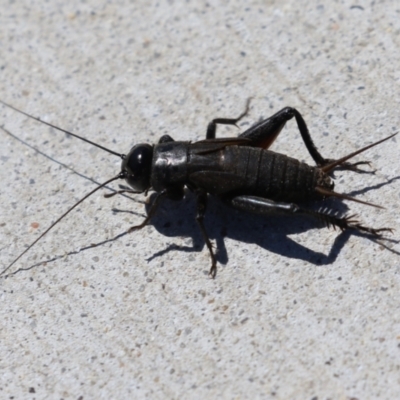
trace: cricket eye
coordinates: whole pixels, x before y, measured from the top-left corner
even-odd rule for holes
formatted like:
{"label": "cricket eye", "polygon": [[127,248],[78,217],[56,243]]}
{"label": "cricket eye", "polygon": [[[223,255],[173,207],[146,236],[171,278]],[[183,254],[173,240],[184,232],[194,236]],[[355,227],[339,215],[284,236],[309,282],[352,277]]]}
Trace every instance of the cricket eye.
{"label": "cricket eye", "polygon": [[121,169],[125,174],[125,180],[135,191],[142,192],[150,187],[150,181],[153,152],[153,147],[148,144],[138,144],[133,147],[128,154],[122,161]]}

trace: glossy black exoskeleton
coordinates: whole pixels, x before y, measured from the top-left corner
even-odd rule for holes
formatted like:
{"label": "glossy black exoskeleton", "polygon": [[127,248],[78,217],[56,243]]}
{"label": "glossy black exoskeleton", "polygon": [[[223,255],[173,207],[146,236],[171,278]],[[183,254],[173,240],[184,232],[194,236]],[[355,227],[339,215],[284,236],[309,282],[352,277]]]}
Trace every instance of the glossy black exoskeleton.
{"label": "glossy black exoskeleton", "polygon": [[[337,167],[359,171],[357,166],[369,162],[348,163],[347,160],[362,152],[391,138],[394,134],[337,160],[326,159],[321,156],[312,140],[305,122],[301,115],[296,109],[287,107],[270,117],[256,124],[237,137],[231,138],[216,138],[216,124],[235,125],[247,114],[249,107],[248,100],[245,111],[238,117],[233,119],[217,118],[209,123],[205,140],[192,143],[188,141],[175,141],[168,135],[162,136],[157,145],[141,144],[135,145],[126,156],[115,152],[70,132],[64,130],[41,120],[0,101],[4,105],[38,121],[76,137],[122,158],[121,173],[101,185],[88,194],[66,212],[43,233],[0,274],[4,274],[13,264],[56,224],[85,199],[100,188],[117,179],[124,179],[133,190],[121,190],[105,197],[109,197],[119,193],[147,193],[150,189],[157,193],[146,218],[141,224],[131,227],[128,232],[140,229],[146,225],[154,214],[158,205],[163,198],[181,200],[184,196],[185,186],[197,196],[197,221],[211,257],[210,275],[215,278],[217,269],[214,252],[203,222],[207,206],[207,195],[219,196],[226,204],[238,209],[262,215],[279,214],[294,214],[311,216],[330,226],[346,229],[354,229],[378,236],[383,232],[392,230],[388,228],[375,229],[363,226],[352,216],[338,216],[329,210],[315,211],[299,206],[302,201],[317,199],[333,196],[375,206],[375,205],[333,191],[334,185],[329,173]],[[294,117],[303,140],[317,166],[310,166],[293,158],[268,150],[286,123]]]}

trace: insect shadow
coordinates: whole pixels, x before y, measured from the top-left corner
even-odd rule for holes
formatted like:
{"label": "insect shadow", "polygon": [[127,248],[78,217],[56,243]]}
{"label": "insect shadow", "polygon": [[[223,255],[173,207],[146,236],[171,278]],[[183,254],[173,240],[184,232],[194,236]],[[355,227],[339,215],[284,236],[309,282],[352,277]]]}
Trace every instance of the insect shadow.
{"label": "insect shadow", "polygon": [[[221,264],[226,265],[230,259],[224,242],[227,237],[244,243],[255,244],[264,249],[287,258],[306,261],[319,266],[333,264],[351,235],[365,237],[377,243],[377,238],[367,233],[355,231],[344,231],[339,233],[333,241],[331,248],[327,254],[314,250],[302,245],[288,236],[296,234],[312,234],[316,235],[315,228],[327,230],[324,225],[300,216],[293,217],[274,215],[264,218],[241,211],[226,207],[218,198],[210,197],[206,221],[207,228],[210,233],[210,237],[216,244],[217,253],[216,258]],[[191,245],[179,245],[173,243],[153,254],[145,260],[150,262],[166,254],[174,251],[190,253],[202,251],[205,245],[204,239],[198,230],[195,221],[194,195],[188,192],[178,208],[175,202],[167,199],[160,207],[158,212],[153,218],[149,226],[156,229],[159,233],[167,237],[178,237],[187,238],[191,241]],[[78,255],[79,253],[117,241],[126,236],[136,241],[135,232],[129,233],[125,231],[111,238],[95,243],[91,243],[78,249],[59,255],[54,256],[29,266],[20,268],[13,273],[28,271],[34,268],[52,263],[68,256]],[[312,202],[309,206],[317,209],[327,207],[336,209],[339,215],[347,212],[349,208],[346,204],[336,199],[328,199],[319,205]],[[400,179],[400,175],[387,181],[351,192],[351,195],[359,194],[378,189]],[[143,218],[142,213],[126,209],[117,209],[113,208],[112,213],[127,213],[133,215],[132,224],[136,218]],[[387,246],[380,241],[380,245],[393,253],[400,255],[400,253]],[[399,240],[385,238],[385,242],[400,243]],[[152,195],[146,204],[146,212],[150,207],[151,201],[154,195]],[[92,179],[74,170],[72,171],[83,178]],[[123,196],[135,202],[142,202],[128,196]],[[265,261],[268,266],[268,254]],[[56,159],[51,161],[59,163]],[[41,152],[44,157],[48,156]]]}
{"label": "insect shadow", "polygon": [[[344,231],[339,233],[333,241],[331,248],[327,254],[314,250],[302,245],[288,236],[298,234],[318,234],[313,229],[317,228],[326,230],[326,226],[301,216],[293,217],[274,215],[262,218],[242,211],[229,208],[216,197],[210,197],[205,223],[211,239],[216,243],[217,252],[216,256],[218,263],[227,264],[229,260],[228,254],[225,244],[225,237],[244,243],[255,244],[270,252],[292,259],[307,261],[316,265],[328,265],[335,262],[342,249],[351,235],[366,237],[377,243],[377,238],[367,233],[355,231]],[[179,245],[172,243],[165,248],[152,254],[147,260],[149,262],[173,251],[178,251],[190,253],[202,251],[205,245],[204,239],[198,229],[195,221],[196,211],[194,205],[195,197],[189,192],[187,192],[178,209],[175,202],[167,199],[161,206],[149,225],[153,227],[163,236],[187,238],[191,240],[191,245]],[[339,215],[347,213],[349,207],[338,199],[328,199],[317,204],[311,201],[308,207],[318,209],[328,207],[336,210]],[[351,192],[350,195],[365,193],[371,190],[376,190],[391,183],[400,178],[400,175],[387,181]],[[113,212],[123,212],[132,213],[129,210],[113,209]],[[378,242],[393,253],[400,255],[400,253]],[[385,238],[385,242],[400,243],[397,240]],[[150,207],[152,195],[146,209]],[[268,255],[265,261],[268,265]]]}

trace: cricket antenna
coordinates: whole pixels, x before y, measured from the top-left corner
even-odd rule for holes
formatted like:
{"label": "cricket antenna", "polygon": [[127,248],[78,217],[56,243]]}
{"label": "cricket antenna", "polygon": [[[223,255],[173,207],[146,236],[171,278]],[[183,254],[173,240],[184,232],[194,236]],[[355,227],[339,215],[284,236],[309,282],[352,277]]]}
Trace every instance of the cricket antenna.
{"label": "cricket antenna", "polygon": [[0,99],[0,104],[2,104],[5,106],[10,108],[15,111],[32,119],[42,123],[57,130],[70,135],[81,140],[101,149],[105,151],[114,155],[116,155],[123,159],[124,159],[126,155],[115,152],[107,148],[89,140],[74,133],[66,130],[59,127],[27,113],[1,100]]}
{"label": "cricket antenna", "polygon": [[0,273],[0,278],[29,250],[42,238],[56,225],[74,209],[86,199],[94,193],[108,184],[115,180],[120,179],[125,179],[125,173],[121,171],[121,173],[103,183],[87,194],[71,207],[63,214],[53,223],[35,240],[16,258],[4,269]]}

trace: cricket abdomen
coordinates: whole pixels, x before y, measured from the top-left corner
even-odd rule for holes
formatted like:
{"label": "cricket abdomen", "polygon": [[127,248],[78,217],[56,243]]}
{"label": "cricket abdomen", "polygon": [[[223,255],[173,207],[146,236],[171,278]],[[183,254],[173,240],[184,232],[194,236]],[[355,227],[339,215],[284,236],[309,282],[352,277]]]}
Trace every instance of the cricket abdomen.
{"label": "cricket abdomen", "polygon": [[[227,164],[232,163],[236,165],[235,169],[237,174],[242,177],[243,186],[240,190],[242,194],[258,196],[278,201],[297,201],[317,198],[318,196],[315,192],[315,186],[331,187],[330,179],[319,169],[282,154],[277,153],[259,148],[243,147],[233,147],[225,149],[226,153],[225,156],[227,161],[230,160]],[[325,182],[327,177],[330,182]]]}

